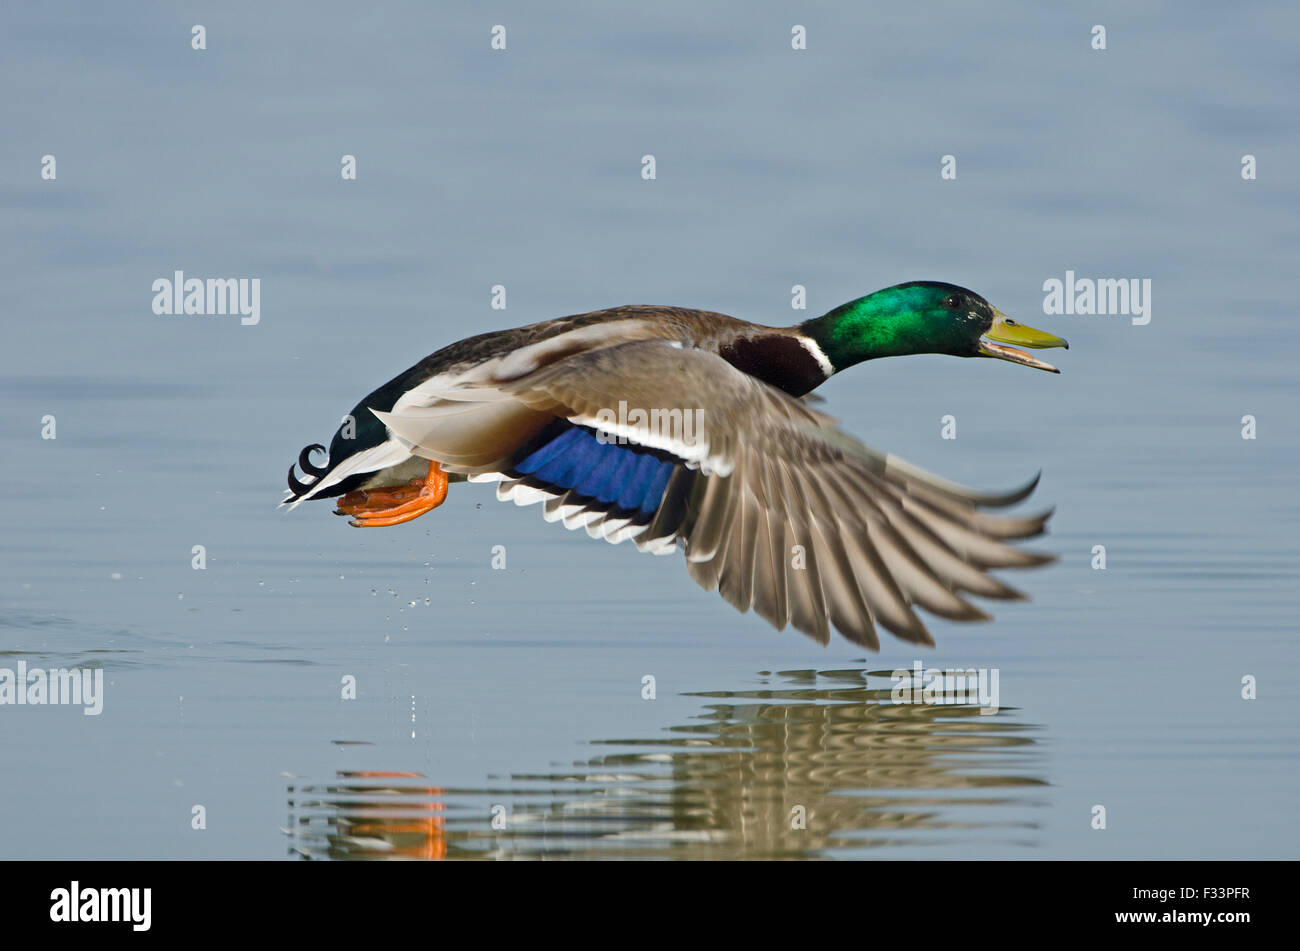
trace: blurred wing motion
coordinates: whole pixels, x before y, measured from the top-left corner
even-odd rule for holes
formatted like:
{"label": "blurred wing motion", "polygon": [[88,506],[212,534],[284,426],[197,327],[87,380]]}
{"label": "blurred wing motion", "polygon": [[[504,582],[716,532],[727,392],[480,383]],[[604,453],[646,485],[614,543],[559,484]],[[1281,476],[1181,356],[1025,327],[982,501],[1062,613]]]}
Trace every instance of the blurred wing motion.
{"label": "blurred wing motion", "polygon": [[552,360],[503,360],[484,373],[419,387],[387,411],[373,410],[403,451],[440,463],[446,471],[477,481],[499,481],[498,496],[521,505],[542,502],[546,518],[616,543],[631,538],[640,550],[663,554],[683,546],[692,578],[742,611],[753,610],[780,630],[788,624],[826,644],[831,625],[856,643],[878,650],[877,625],[910,642],[933,644],[916,607],[953,620],[983,620],[989,616],[963,598],[966,593],[1000,600],[1024,597],[988,574],[989,569],[1041,565],[1054,558],[1013,548],[1006,541],[1040,535],[1050,512],[1028,517],[995,517],[980,509],[1011,505],[1030,494],[1038,480],[1006,495],[981,495],[866,447],[836,428],[834,419],[733,366],[714,353],[661,339],[644,339],[554,355]]}

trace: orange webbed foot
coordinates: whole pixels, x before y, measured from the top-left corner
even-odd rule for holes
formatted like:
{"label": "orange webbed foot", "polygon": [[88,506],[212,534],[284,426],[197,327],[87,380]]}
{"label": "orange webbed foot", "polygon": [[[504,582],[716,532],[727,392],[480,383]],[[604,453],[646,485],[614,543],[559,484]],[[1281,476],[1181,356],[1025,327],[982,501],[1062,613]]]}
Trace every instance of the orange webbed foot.
{"label": "orange webbed foot", "polygon": [[350,524],[356,527],[382,527],[400,524],[413,520],[442,504],[446,497],[449,480],[437,461],[430,461],[427,475],[422,479],[413,479],[406,485],[353,491],[342,496],[337,503],[336,514],[353,516]]}

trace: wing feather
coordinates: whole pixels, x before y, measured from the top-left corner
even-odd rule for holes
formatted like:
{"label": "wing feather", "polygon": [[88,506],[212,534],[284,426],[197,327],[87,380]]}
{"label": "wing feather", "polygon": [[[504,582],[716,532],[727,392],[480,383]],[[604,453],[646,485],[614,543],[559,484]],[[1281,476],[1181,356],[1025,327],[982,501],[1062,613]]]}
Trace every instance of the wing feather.
{"label": "wing feather", "polygon": [[[1029,516],[995,516],[981,510],[1012,505],[1032,492],[1038,480],[1006,494],[979,493],[856,442],[818,409],[732,367],[717,354],[663,340],[634,340],[540,362],[517,360],[483,389],[487,405],[476,414],[444,409],[380,416],[418,454],[449,451],[457,466],[499,466],[505,445],[556,417],[666,453],[678,460],[660,505],[648,525],[589,507],[590,500],[571,490],[547,494],[517,483],[502,483],[503,497],[544,502],[544,517],[615,542],[632,536],[640,549],[661,552],[682,544],[690,577],[742,611],[753,610],[778,629],[788,624],[826,644],[832,625],[853,642],[878,650],[877,626],[913,643],[934,644],[916,609],[959,621],[989,617],[961,595],[1009,599],[1023,596],[987,573],[992,569],[1041,565],[1052,557],[1015,548],[1008,542],[1041,535],[1050,512]],[[666,429],[664,422],[694,411],[701,422],[694,434]],[[487,449],[468,439],[474,420],[481,420],[492,433]],[[621,411],[629,406],[646,411],[639,417]]]}

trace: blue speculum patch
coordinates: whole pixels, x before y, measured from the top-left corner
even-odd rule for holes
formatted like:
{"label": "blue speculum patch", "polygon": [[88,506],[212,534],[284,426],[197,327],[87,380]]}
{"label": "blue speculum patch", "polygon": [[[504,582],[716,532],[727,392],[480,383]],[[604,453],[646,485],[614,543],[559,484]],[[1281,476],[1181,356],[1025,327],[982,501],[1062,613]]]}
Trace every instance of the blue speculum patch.
{"label": "blue speculum patch", "polygon": [[652,450],[637,445],[602,442],[593,430],[573,425],[534,451],[514,467],[514,472],[539,485],[572,490],[605,506],[651,515],[657,510],[668,482],[675,468],[675,463]]}

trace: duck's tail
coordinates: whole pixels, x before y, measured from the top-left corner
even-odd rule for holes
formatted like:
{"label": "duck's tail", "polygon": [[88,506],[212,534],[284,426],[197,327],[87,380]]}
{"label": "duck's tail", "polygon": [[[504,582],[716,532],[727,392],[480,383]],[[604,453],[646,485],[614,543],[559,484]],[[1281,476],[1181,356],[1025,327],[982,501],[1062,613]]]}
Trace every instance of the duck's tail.
{"label": "duck's tail", "polygon": [[[316,465],[310,460],[313,453],[327,451],[323,444],[310,444],[302,450],[295,465],[290,466],[287,479],[289,494],[280,502],[291,509],[309,499],[338,497],[357,487],[374,473],[402,464],[411,458],[409,450],[395,441],[389,439],[360,449],[356,439],[343,439],[341,431],[333,438],[324,467]],[[298,477],[295,470],[301,470],[302,478]]]}

